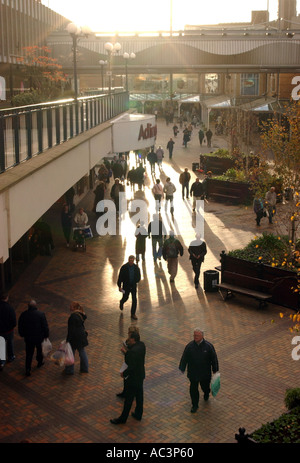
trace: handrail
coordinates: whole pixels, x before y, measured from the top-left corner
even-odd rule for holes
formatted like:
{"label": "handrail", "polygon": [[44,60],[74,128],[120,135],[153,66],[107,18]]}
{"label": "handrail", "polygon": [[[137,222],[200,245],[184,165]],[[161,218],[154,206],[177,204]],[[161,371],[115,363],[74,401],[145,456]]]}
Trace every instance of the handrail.
{"label": "handrail", "polygon": [[128,110],[129,98],[128,92],[122,92],[79,97],[77,100],[72,98],[6,109],[0,111],[0,174],[5,171],[37,155],[54,146],[62,143]]}

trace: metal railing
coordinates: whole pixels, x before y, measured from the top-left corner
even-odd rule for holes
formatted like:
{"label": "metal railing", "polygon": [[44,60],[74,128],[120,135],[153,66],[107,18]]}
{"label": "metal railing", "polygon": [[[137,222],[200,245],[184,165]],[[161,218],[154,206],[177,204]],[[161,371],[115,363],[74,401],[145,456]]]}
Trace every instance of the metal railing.
{"label": "metal railing", "polygon": [[33,157],[56,145],[60,144],[114,117],[128,109],[129,96],[127,92],[112,93],[110,95],[106,94],[96,95],[89,97],[81,97],[77,99],[69,99],[33,105],[5,109],[0,111],[0,173]]}

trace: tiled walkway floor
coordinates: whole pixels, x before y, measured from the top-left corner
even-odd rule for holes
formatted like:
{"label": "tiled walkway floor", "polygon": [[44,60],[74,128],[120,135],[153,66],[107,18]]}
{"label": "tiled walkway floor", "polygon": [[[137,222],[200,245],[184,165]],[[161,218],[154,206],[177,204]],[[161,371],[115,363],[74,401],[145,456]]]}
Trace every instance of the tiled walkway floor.
{"label": "tiled walkway floor", "polygon": [[[147,346],[145,392],[145,407],[143,420],[139,423],[130,417],[125,425],[113,426],[109,420],[119,416],[123,401],[115,396],[122,386],[119,370],[122,362],[120,348],[131,322],[129,301],[121,314],[118,305],[120,297],[116,284],[118,270],[134,250],[133,227],[128,218],[123,236],[96,236],[88,242],[86,253],[74,252],[64,246],[59,225],[55,228],[55,217],[59,217],[60,205],[54,206],[49,214],[52,218],[56,246],[52,256],[38,256],[11,290],[11,299],[19,316],[32,296],[37,300],[39,308],[46,312],[51,334],[50,338],[55,348],[65,338],[70,300],[79,300],[85,308],[88,318],[86,324],[90,343],[87,349],[90,365],[89,375],[79,374],[79,362],[76,356],[75,376],[65,377],[61,369],[47,359],[45,366],[38,370],[34,366],[31,377],[24,377],[24,341],[15,333],[16,360],[5,367],[0,377],[1,390],[0,403],[0,443],[18,443],[24,439],[37,443],[234,443],[234,436],[241,425],[249,432],[286,411],[283,401],[286,388],[299,386],[299,364],[291,358],[292,347],[288,321],[280,319],[278,315],[282,308],[271,305],[259,312],[255,301],[239,296],[229,302],[224,302],[217,293],[204,292],[202,279],[200,288],[195,291],[187,247],[194,237],[193,218],[190,203],[182,201],[178,183],[179,171],[198,161],[199,148],[196,134],[186,150],[181,146],[181,138],[177,138],[172,163],[166,156],[161,175],[162,182],[168,175],[177,186],[174,229],[178,231],[185,250],[183,257],[179,259],[179,272],[174,284],[170,284],[166,264],[163,260],[154,268],[149,239],[147,243],[146,262],[141,266],[142,280],[139,285],[137,317],[142,339]],[[189,381],[177,368],[184,346],[191,340],[194,327],[201,327],[205,332],[205,338],[214,344],[219,358],[221,377],[221,389],[216,398],[201,402],[197,414],[190,414]],[[257,232],[252,209],[209,202],[205,206],[205,237],[209,250],[201,273],[218,265],[220,251],[243,247]],[[158,141],[164,148],[172,133],[172,128],[159,121]],[[91,224],[95,225],[95,216],[89,211],[94,197],[91,192],[84,200]],[[223,146],[225,140],[215,139],[214,146]],[[147,189],[152,214],[153,204],[149,189]],[[260,232],[268,228],[263,223]]]}

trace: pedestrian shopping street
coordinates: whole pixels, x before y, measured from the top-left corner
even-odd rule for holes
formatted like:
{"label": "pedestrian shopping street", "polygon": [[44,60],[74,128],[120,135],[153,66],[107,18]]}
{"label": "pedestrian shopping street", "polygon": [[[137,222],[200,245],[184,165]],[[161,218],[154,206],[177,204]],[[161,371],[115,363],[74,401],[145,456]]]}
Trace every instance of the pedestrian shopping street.
{"label": "pedestrian shopping street", "polygon": [[[55,350],[66,336],[70,301],[79,301],[87,315],[85,326],[89,334],[89,345],[86,349],[90,366],[88,375],[79,374],[78,353],[75,358],[75,376],[62,375],[62,369],[47,358],[43,367],[37,370],[35,359],[30,377],[25,377],[25,349],[23,340],[15,330],[15,361],[6,365],[0,375],[1,388],[0,407],[0,443],[17,443],[24,440],[35,443],[233,443],[239,427],[244,427],[248,433],[285,412],[284,399],[286,388],[299,387],[299,363],[291,357],[293,335],[289,331],[289,320],[279,318],[279,312],[290,313],[294,311],[271,304],[260,311],[255,300],[239,295],[225,303],[217,292],[204,292],[203,272],[218,267],[220,252],[244,247],[258,232],[252,206],[230,205],[207,201],[204,206],[204,236],[208,250],[201,272],[199,289],[194,288],[192,267],[188,257],[187,248],[195,236],[196,223],[191,200],[182,201],[179,174],[187,166],[194,180],[191,163],[199,161],[200,147],[196,130],[186,149],[182,145],[182,131],[175,139],[173,159],[169,161],[166,146],[169,138],[173,136],[172,126],[159,119],[157,142],[166,151],[161,171],[155,170],[163,185],[167,176],[176,185],[174,222],[162,204],[162,217],[168,231],[173,228],[184,248],[183,257],[179,257],[178,273],[174,283],[170,283],[166,263],[163,259],[154,266],[151,241],[147,239],[146,260],[139,263],[142,276],[138,288],[137,324],[146,347],[146,378],[144,384],[144,414],[141,423],[129,416],[126,424],[115,426],[109,420],[118,417],[122,411],[123,401],[115,396],[123,387],[119,372],[123,359],[120,349],[131,323],[130,312],[131,299],[124,305],[123,313],[119,309],[120,293],[116,284],[119,270],[130,254],[135,254],[135,226],[127,213],[120,236],[98,236],[95,229],[96,216],[92,211],[94,195],[91,191],[80,204],[88,214],[95,237],[87,241],[86,252],[74,252],[65,245],[60,223],[61,201],[54,205],[46,215],[51,224],[55,246],[52,256],[38,256],[26,269],[10,292],[10,301],[19,316],[31,298],[36,299],[39,309],[45,312],[50,330],[50,339]],[[177,369],[185,345],[193,339],[193,331],[196,326],[204,330],[205,339],[213,344],[218,355],[221,378],[221,389],[217,396],[205,403],[201,394],[198,413],[190,414],[189,380]],[[149,205],[149,220],[156,209],[151,191],[153,181],[147,164],[148,179],[145,190]],[[202,153],[226,146],[226,139],[213,135],[212,149],[202,146]],[[259,232],[273,230],[263,220]],[[127,200],[133,199],[130,187],[126,186]],[[134,153],[130,153],[131,165],[135,162]],[[105,195],[109,200],[109,189]]]}

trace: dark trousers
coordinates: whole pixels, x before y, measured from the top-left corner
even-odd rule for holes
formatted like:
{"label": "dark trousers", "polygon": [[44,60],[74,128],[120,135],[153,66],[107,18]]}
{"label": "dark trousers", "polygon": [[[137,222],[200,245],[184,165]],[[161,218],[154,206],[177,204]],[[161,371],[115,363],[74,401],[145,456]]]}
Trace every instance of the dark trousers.
{"label": "dark trousers", "polygon": [[134,399],[136,400],[136,406],[134,412],[138,420],[142,418],[143,410],[143,381],[136,384],[127,384],[125,388],[125,400],[123,409],[122,413],[119,418],[125,422],[127,419],[131,409]]}
{"label": "dark trousers", "polygon": [[136,286],[134,286],[125,289],[124,287],[125,292],[120,302],[123,305],[128,299],[131,292],[132,300],[131,311],[131,315],[135,315],[137,304],[137,298],[136,296],[137,290]]}
{"label": "dark trousers", "polygon": [[26,371],[30,371],[31,369],[31,365],[34,353],[35,347],[36,349],[36,359],[38,363],[42,363],[43,359],[42,348],[42,343],[40,342],[31,342],[26,340],[25,342],[26,350],[26,354],[25,367]]}
{"label": "dark trousers", "polygon": [[205,380],[195,381],[191,381],[190,379],[190,393],[192,404],[192,406],[197,407],[198,407],[199,401],[199,382],[201,388],[204,393],[205,394],[209,394],[210,390],[210,383],[211,379],[203,379]]}
{"label": "dark trousers", "polygon": [[192,265],[194,273],[194,284],[199,284],[199,279],[201,267],[202,261],[198,260],[192,260]]}

